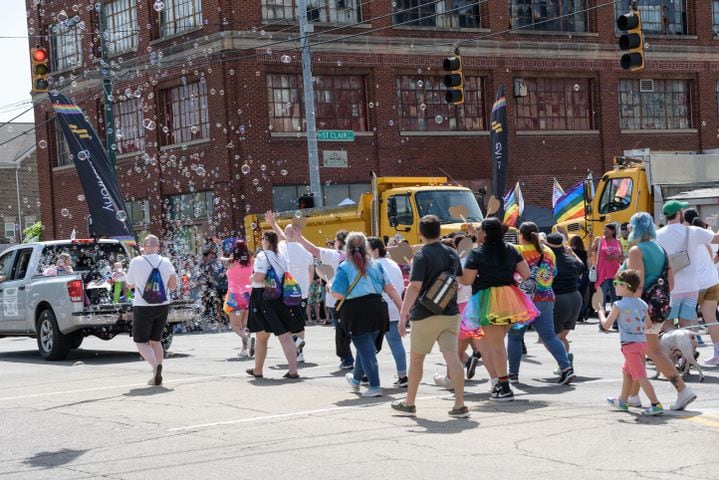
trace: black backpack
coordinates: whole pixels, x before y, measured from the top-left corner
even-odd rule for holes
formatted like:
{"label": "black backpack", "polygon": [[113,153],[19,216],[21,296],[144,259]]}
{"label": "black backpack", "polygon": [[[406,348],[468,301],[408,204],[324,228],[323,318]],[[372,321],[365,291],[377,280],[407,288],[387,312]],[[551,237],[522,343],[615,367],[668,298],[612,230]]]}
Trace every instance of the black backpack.
{"label": "black backpack", "polygon": [[660,277],[650,286],[644,289],[641,297],[648,306],[648,313],[652,322],[659,323],[664,322],[667,318],[671,310],[670,303],[670,293],[668,277],[668,272],[669,260],[666,253],[662,248],[664,255],[665,263]]}

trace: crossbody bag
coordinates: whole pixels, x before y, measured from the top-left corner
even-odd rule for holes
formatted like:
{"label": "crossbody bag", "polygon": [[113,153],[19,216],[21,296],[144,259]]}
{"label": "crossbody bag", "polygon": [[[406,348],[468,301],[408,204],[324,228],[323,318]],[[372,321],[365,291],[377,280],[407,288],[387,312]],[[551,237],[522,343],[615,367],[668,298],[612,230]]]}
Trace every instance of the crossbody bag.
{"label": "crossbody bag", "polygon": [[680,251],[669,256],[669,260],[671,264],[671,268],[676,272],[678,272],[688,267],[691,262],[688,251],[689,249],[689,241],[690,227],[685,227],[686,229],[684,249]]}

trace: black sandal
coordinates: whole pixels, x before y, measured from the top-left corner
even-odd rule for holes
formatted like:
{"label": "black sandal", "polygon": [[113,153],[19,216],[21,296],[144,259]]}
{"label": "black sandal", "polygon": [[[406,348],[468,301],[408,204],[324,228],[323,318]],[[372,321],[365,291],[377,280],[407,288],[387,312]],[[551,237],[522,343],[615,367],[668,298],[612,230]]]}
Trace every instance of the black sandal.
{"label": "black sandal", "polygon": [[291,374],[289,373],[291,372],[287,372],[287,373],[283,375],[283,378],[290,379],[296,379],[300,378],[300,377],[299,373]]}
{"label": "black sandal", "polygon": [[260,375],[254,373],[254,369],[252,368],[250,368],[246,370],[246,373],[254,377],[255,378],[263,378],[263,376],[262,374],[258,374]]}

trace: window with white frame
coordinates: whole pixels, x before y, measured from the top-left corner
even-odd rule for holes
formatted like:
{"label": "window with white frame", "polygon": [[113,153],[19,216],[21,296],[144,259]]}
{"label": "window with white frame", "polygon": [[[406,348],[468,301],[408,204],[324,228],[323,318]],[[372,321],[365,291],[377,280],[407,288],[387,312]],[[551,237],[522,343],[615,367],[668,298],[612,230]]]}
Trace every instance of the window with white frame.
{"label": "window with white frame", "polygon": [[[347,24],[361,22],[360,0],[307,0],[307,14],[309,22]],[[296,0],[262,0],[262,20],[275,22],[281,20],[286,20],[293,23],[298,15]]]}
{"label": "window with white frame", "polygon": [[37,222],[36,216],[25,216],[24,219],[24,228],[27,228],[33,225]]}
{"label": "window with white frame", "polygon": [[162,37],[172,36],[182,32],[202,25],[202,0],[166,0],[163,8],[160,12],[160,29]]}
{"label": "window with white frame", "polygon": [[178,144],[194,140],[209,138],[209,129],[210,129],[206,83],[203,78],[201,81],[181,85],[160,91],[160,99],[159,106],[161,115],[168,132],[160,134],[160,141],[162,145],[169,145]]}
{"label": "window with white frame", "polygon": [[393,3],[394,9],[394,25],[401,25],[431,27],[442,29],[481,28],[480,5],[477,1],[463,0],[399,0]]}
{"label": "window with white frame", "polygon": [[[688,34],[686,0],[643,0],[638,3],[638,7],[641,14],[642,26],[643,33],[651,33],[665,35],[684,35]],[[616,10],[617,18],[629,12],[630,8],[631,0],[622,0],[616,4]]]}
{"label": "window with white frame", "polygon": [[143,151],[145,147],[145,130],[143,126],[143,112],[142,107],[143,103],[142,99],[132,98],[113,104],[115,124],[115,142],[118,154],[133,152]]}
{"label": "window with white frame", "polygon": [[16,226],[14,217],[5,217],[4,222],[4,237],[12,241],[16,241],[16,232],[15,228]]}
{"label": "window with white frame", "polygon": [[72,156],[67,142],[58,119],[55,119],[52,125],[52,128],[54,136],[54,150],[56,162],[55,161],[55,166],[63,166],[73,164]]}
{"label": "window with white frame", "polygon": [[591,79],[583,78],[526,78],[522,79],[527,88],[527,96],[516,98],[517,130],[591,130],[596,128],[595,82]]}
{"label": "window with white frame", "polygon": [[166,197],[167,209],[167,219],[170,221],[191,221],[199,219],[207,219],[212,217],[214,213],[214,194],[210,191],[182,194]]}
{"label": "window with white frame", "polygon": [[78,25],[70,26],[60,23],[49,26],[49,33],[51,49],[52,71],[61,71],[76,68],[82,66],[82,33]]}
{"label": "window with white frame", "polygon": [[127,52],[137,49],[138,45],[139,32],[137,23],[136,0],[112,0],[104,4],[103,13],[105,16],[107,28],[109,32],[108,47],[110,54]]}
{"label": "window with white frame", "polygon": [[588,32],[588,23],[587,0],[511,0],[510,7],[510,15],[512,28],[521,28],[528,30],[574,32]]}
{"label": "window with white frame", "polygon": [[619,85],[620,129],[638,130],[647,129],[685,129],[692,128],[690,93],[690,80],[641,80],[645,83],[640,86],[640,79],[621,79]]}

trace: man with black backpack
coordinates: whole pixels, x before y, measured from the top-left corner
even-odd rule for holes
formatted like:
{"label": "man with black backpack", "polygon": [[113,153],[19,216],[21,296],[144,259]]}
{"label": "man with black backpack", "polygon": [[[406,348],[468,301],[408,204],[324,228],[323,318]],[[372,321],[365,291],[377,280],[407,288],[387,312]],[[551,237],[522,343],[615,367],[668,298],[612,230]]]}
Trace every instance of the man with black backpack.
{"label": "man with black backpack", "polygon": [[132,334],[139,353],[153,367],[153,376],[147,385],[162,385],[162,364],[164,353],[160,342],[168,316],[170,300],[170,292],[177,288],[177,278],[175,270],[169,259],[159,255],[160,243],[158,237],[149,234],[143,241],[144,254],[132,259],[126,275],[126,280],[128,287],[134,289]]}
{"label": "man with black backpack", "polygon": [[453,417],[469,417],[469,411],[464,404],[464,370],[458,354],[458,340],[460,324],[459,311],[457,303],[458,276],[462,276],[462,269],[459,257],[455,250],[445,246],[440,242],[441,226],[439,218],[434,215],[426,215],[419,221],[419,234],[424,246],[416,255],[412,263],[410,282],[405,292],[398,325],[398,333],[404,337],[408,319],[412,320],[412,326],[410,342],[410,364],[408,374],[408,391],[406,399],[393,402],[391,408],[408,415],[416,414],[415,400],[422,377],[424,358],[430,353],[436,342],[445,359],[454,386],[455,398],[454,405],[448,414]]}

